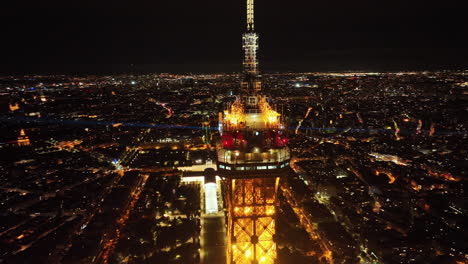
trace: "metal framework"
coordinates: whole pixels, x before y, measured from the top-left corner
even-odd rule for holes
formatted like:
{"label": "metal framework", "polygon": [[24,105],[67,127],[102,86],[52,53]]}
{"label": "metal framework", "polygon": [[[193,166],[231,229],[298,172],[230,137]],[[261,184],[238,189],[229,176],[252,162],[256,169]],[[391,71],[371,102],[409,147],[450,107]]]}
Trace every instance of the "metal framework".
{"label": "metal framework", "polygon": [[254,0],[247,0],[247,32],[254,31]]}
{"label": "metal framework", "polygon": [[223,178],[225,189],[225,199],[228,206],[227,229],[227,264],[276,264],[277,254],[275,238],[275,222],[277,202],[277,190],[280,178],[287,174],[289,167],[289,150],[286,145],[287,140],[280,116],[269,104],[265,96],[261,94],[261,83],[258,68],[257,54],[258,46],[258,35],[254,31],[254,0],[247,0],[247,26],[246,31],[243,35],[243,73],[240,97],[219,115],[221,139],[216,143],[217,155],[217,167],[219,175]]}
{"label": "metal framework", "polygon": [[261,88],[261,83],[258,77],[259,74],[258,69],[257,53],[259,45],[258,44],[258,34],[254,32],[254,0],[247,0],[247,16],[246,25],[247,27],[246,31],[243,35],[243,44],[242,46],[244,51],[243,66],[243,72],[244,76],[241,85],[241,91],[243,96],[256,94],[260,92]]}
{"label": "metal framework", "polygon": [[268,177],[270,178],[229,179],[226,185],[228,186],[227,197],[229,211],[228,218],[228,246],[227,250],[228,264],[249,264],[258,263],[271,264],[276,263],[276,244],[274,240],[275,232],[276,194],[280,177]]}

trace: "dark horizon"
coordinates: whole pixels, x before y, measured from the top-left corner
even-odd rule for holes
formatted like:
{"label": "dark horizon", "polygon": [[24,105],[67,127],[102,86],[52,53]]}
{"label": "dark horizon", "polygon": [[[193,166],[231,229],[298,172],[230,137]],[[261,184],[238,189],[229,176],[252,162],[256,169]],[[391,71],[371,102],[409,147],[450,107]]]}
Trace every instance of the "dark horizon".
{"label": "dark horizon", "polygon": [[[36,2],[19,4],[7,3],[2,16],[2,23],[6,26],[3,39],[6,46],[2,51],[1,74],[110,74],[115,73],[186,72],[200,73],[215,72],[239,72],[241,68],[241,37],[244,27],[243,1],[220,2],[208,0],[200,2],[159,3],[148,1],[137,3],[123,3],[107,1],[96,3],[64,3],[57,1]],[[256,30],[260,36],[260,71],[265,73],[282,71],[303,72],[328,71],[376,71],[468,69],[468,50],[463,32],[463,9],[447,2],[437,4],[397,1],[388,4],[376,3],[368,0],[352,3],[344,1],[324,2],[280,1],[256,0]]]}

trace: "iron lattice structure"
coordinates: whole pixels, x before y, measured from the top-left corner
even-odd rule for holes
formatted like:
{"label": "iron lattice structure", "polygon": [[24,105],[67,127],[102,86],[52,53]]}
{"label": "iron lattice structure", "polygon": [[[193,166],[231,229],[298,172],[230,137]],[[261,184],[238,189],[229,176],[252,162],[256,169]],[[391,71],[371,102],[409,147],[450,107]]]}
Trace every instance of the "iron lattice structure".
{"label": "iron lattice structure", "polygon": [[225,189],[225,200],[228,206],[227,229],[227,264],[276,264],[277,254],[275,238],[276,221],[277,191],[280,178],[288,174],[290,156],[283,124],[281,122],[280,114],[270,106],[265,96],[261,94],[261,85],[258,67],[257,55],[258,47],[258,36],[254,31],[254,0],[247,0],[247,26],[246,31],[243,35],[243,77],[241,83],[241,92],[236,101],[229,105],[227,110],[219,114],[221,139],[216,142],[218,174],[223,178]]}
{"label": "iron lattice structure", "polygon": [[246,31],[243,35],[243,45],[242,45],[244,53],[243,64],[243,80],[241,84],[241,90],[242,96],[253,95],[259,93],[261,89],[261,83],[259,79],[258,63],[257,56],[257,52],[259,47],[258,42],[258,34],[254,32],[254,0],[247,0],[247,27]]}
{"label": "iron lattice structure", "polygon": [[226,185],[228,186],[227,197],[229,211],[228,216],[228,250],[227,255],[228,259],[227,264],[276,263],[276,257],[275,229],[276,195],[279,182],[279,177],[269,177],[267,178],[233,179],[229,179]]}

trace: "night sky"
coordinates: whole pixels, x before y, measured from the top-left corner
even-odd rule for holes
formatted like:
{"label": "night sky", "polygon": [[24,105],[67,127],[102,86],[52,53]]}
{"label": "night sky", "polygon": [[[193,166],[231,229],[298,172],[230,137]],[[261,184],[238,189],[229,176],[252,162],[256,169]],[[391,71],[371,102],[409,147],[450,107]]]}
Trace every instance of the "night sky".
{"label": "night sky", "polygon": [[[116,1],[98,0],[90,1],[9,1],[1,7],[2,41],[0,73],[87,73],[142,72],[220,72],[239,71],[241,64],[241,36],[244,26],[244,0],[190,0]],[[408,0],[404,1],[372,0],[359,1],[343,0],[316,1],[308,0],[256,0],[256,29],[260,36],[260,67],[263,72],[284,71],[382,70],[468,69],[468,47],[465,9],[460,6],[463,1],[441,1],[433,5],[428,1]]]}

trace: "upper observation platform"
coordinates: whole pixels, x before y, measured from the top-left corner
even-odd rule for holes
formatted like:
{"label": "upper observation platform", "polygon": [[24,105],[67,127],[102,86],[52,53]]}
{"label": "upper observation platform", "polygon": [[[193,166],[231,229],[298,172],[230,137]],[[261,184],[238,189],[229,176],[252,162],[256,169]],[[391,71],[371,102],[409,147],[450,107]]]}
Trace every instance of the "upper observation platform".
{"label": "upper observation platform", "polygon": [[286,134],[284,130],[284,126],[281,122],[281,115],[271,107],[263,95],[247,96],[244,100],[237,100],[230,105],[227,110],[220,114],[220,129],[221,137],[216,146],[217,152],[217,161],[218,170],[226,175],[233,176],[248,176],[255,177],[260,174],[265,175],[277,176],[282,173],[289,165],[290,158]]}

